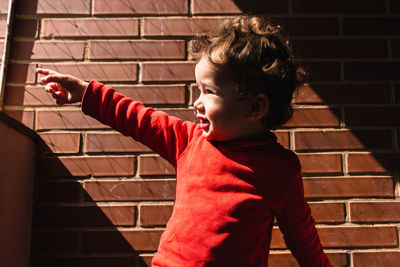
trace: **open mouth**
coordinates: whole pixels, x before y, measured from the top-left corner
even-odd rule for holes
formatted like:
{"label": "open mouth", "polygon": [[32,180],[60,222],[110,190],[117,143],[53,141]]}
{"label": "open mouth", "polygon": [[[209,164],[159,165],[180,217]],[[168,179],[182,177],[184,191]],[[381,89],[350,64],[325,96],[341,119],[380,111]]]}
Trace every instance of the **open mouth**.
{"label": "open mouth", "polygon": [[200,128],[202,128],[204,130],[208,129],[209,125],[210,125],[209,121],[207,119],[199,118],[199,122],[200,120],[199,124]]}

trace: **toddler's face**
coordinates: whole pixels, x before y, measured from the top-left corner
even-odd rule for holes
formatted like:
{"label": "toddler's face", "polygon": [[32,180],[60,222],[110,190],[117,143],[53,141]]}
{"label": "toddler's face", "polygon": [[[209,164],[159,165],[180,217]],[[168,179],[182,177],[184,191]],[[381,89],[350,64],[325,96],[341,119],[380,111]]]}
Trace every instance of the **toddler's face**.
{"label": "toddler's face", "polygon": [[201,94],[194,104],[197,113],[197,117],[200,121],[199,125],[203,131],[203,136],[209,140],[224,141],[231,140],[243,137],[248,134],[249,126],[249,122],[246,117],[249,107],[249,103],[245,100],[238,100],[234,90],[234,74],[229,66],[216,66],[209,62],[208,58],[203,56],[196,66],[195,72],[197,84]]}

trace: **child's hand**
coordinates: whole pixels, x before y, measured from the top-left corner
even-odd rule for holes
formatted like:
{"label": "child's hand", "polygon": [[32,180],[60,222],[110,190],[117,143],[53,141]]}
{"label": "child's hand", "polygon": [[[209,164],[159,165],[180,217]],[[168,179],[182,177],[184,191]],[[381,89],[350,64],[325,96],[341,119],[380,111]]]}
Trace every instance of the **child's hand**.
{"label": "child's hand", "polygon": [[71,103],[80,102],[82,98],[83,94],[85,90],[88,85],[88,83],[78,78],[71,75],[67,75],[56,72],[52,70],[46,69],[37,68],[36,71],[38,73],[44,75],[39,81],[46,83],[45,90],[51,94],[56,100],[56,104],[61,105]]}

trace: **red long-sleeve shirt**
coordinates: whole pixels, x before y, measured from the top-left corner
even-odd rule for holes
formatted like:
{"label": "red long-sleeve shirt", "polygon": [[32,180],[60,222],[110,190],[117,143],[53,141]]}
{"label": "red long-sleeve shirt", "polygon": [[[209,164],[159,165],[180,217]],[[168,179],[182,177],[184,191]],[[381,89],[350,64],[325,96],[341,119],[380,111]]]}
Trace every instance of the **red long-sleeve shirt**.
{"label": "red long-sleeve shirt", "polygon": [[82,103],[83,112],[148,146],[167,160],[176,168],[177,182],[175,203],[172,215],[161,238],[158,250],[153,259],[152,266],[178,267],[205,266],[253,267],[267,266],[273,224],[275,216],[284,236],[286,244],[301,266],[314,267],[331,266],[322,248],[309,207],[305,200],[299,162],[295,154],[285,149],[277,143],[275,135],[267,131],[264,136],[255,139],[220,142],[207,141],[202,135],[201,129],[191,122],[184,122],[163,112],[144,107],[141,103],[126,97],[95,81],[91,81],[85,92]]}

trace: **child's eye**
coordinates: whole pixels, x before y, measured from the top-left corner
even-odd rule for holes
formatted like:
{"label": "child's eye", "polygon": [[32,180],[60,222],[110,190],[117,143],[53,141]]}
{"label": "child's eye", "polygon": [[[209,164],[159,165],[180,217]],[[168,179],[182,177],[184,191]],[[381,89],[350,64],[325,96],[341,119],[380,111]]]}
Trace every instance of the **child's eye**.
{"label": "child's eye", "polygon": [[205,92],[208,94],[215,94],[215,91],[210,89],[205,89]]}

